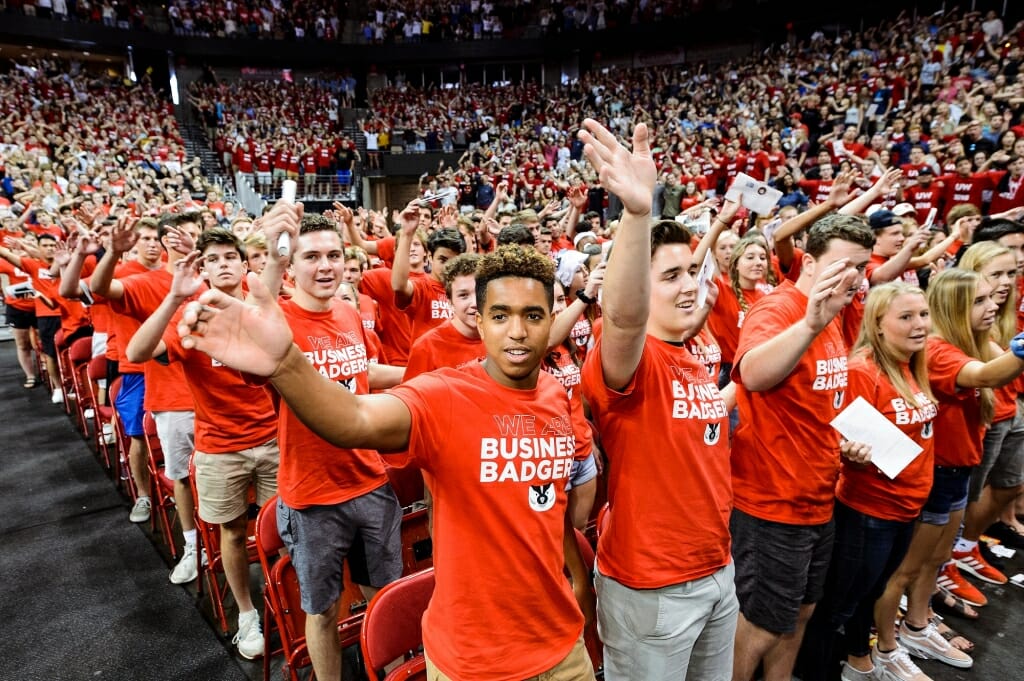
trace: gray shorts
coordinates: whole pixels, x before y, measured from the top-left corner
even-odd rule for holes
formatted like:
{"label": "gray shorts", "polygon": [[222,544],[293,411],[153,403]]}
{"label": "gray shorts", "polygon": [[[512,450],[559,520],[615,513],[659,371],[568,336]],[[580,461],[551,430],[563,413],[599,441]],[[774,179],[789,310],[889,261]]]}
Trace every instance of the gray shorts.
{"label": "gray shorts", "polygon": [[598,471],[593,450],[585,459],[573,461],[568,482],[566,486],[566,491],[579,486],[597,477]]}
{"label": "gray shorts", "polygon": [[736,565],[736,589],[741,611],[746,619],[757,626],[775,634],[786,634],[795,631],[801,605],[817,603],[822,598],[833,546],[834,526],[832,521],[818,525],[793,525],[760,519],[733,508],[730,523],[733,557]]}
{"label": "gray shorts", "polygon": [[299,510],[286,507],[279,498],[277,509],[278,530],[295,567],[300,588],[302,610],[309,614],[322,614],[337,601],[343,590],[343,563],[348,560],[352,581],[365,586],[382,587],[402,576],[401,533],[402,510],[390,486],[386,484],[350,501],[328,506],[314,506]]}
{"label": "gray shorts", "polygon": [[194,450],[194,411],[161,411],[152,413],[164,458],[165,474],[170,480],[186,480],[189,475],[189,462]]}
{"label": "gray shorts", "polygon": [[978,500],[985,485],[989,485],[995,488],[1008,489],[1024,484],[1024,418],[1019,412],[1016,417],[993,423],[987,430],[984,438],[982,462],[972,471],[969,489],[969,501],[973,502]]}

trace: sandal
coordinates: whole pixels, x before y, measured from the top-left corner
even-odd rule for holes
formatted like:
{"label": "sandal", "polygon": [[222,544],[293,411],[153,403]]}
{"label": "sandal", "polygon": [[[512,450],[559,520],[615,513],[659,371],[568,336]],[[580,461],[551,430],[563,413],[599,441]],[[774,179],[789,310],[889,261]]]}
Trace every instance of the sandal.
{"label": "sandal", "polygon": [[932,607],[939,615],[948,616],[955,616],[971,620],[975,620],[979,618],[979,613],[975,608],[962,599],[953,594],[940,589],[936,595],[932,600]]}
{"label": "sandal", "polygon": [[[955,648],[966,653],[970,653],[975,649],[975,644],[940,620],[933,620],[940,635]],[[953,641],[958,639],[962,642],[959,645]]]}
{"label": "sandal", "polygon": [[37,387],[40,383],[39,378],[32,376],[34,377],[28,377],[23,384],[23,388],[27,389],[31,389]]}

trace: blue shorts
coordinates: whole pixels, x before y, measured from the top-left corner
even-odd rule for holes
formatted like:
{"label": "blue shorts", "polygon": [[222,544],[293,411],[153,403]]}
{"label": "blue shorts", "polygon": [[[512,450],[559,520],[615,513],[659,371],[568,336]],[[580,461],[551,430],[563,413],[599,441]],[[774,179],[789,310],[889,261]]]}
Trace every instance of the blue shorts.
{"label": "blue shorts", "polygon": [[957,467],[935,466],[933,486],[921,513],[920,519],[922,523],[934,525],[945,525],[949,522],[951,513],[965,509],[968,502],[968,489],[973,467]]}
{"label": "blue shorts", "polygon": [[130,437],[141,437],[145,434],[143,423],[144,408],[143,404],[145,388],[144,373],[127,373],[121,375],[121,387],[117,394],[114,404],[126,435]]}

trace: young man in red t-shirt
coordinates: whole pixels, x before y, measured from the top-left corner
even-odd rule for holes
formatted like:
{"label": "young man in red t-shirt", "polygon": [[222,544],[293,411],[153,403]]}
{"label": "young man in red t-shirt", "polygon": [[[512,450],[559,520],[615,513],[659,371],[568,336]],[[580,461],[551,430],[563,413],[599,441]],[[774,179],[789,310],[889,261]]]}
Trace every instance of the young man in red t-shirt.
{"label": "young man in red t-shirt", "polygon": [[832,515],[840,452],[857,461],[867,460],[867,448],[858,443],[841,443],[830,423],[845,404],[847,346],[843,336],[842,313],[859,292],[875,239],[863,217],[835,214],[819,219],[809,230],[797,283],[785,282],[751,308],[742,328],[732,374],[736,386],[740,422],[733,439],[732,473],[734,506],[730,525],[741,614],[736,635],[734,679],[749,679],[763,660],[766,679],[790,678],[806,623],[823,592],[832,550]]}
{"label": "young man in red t-shirt", "polygon": [[[181,327],[186,347],[198,347],[229,365],[255,375],[268,376],[290,410],[334,447],[370,446],[389,451],[408,449],[413,462],[421,467],[434,499],[435,590],[423,618],[424,647],[430,679],[497,679],[513,681],[542,675],[576,681],[593,681],[594,673],[583,643],[584,612],[592,612],[593,597],[568,515],[565,487],[575,453],[569,398],[557,380],[539,368],[547,349],[552,317],[554,265],[534,250],[510,245],[483,257],[477,271],[478,326],[487,350],[487,360],[460,370],[444,369],[420,376],[384,395],[358,396],[319,376],[293,341],[285,316],[262,285],[254,281],[251,294],[260,307],[249,307],[212,291],[188,306]],[[332,470],[345,471],[349,461],[332,457]],[[568,566],[572,585],[564,577]]]}
{"label": "young man in red t-shirt", "polygon": [[396,306],[406,314],[410,321],[413,341],[452,317],[452,306],[445,293],[441,275],[445,263],[465,251],[465,240],[456,229],[440,229],[432,233],[422,245],[426,250],[430,273],[411,277],[409,257],[418,233],[422,239],[417,202],[411,202],[402,213],[401,229],[396,245],[394,266],[391,272],[391,281]]}
{"label": "young man in red t-shirt", "polygon": [[[402,574],[400,528],[402,509],[389,484],[383,461],[373,445],[365,441],[337,447],[313,433],[287,404],[281,405],[278,427],[280,446],[278,527],[298,574],[302,608],[307,614],[305,632],[317,678],[338,678],[341,672],[341,650],[337,636],[337,623],[343,584],[343,565],[358,535],[365,548],[365,564],[350,564],[354,581],[362,587],[367,598]],[[370,362],[363,325],[356,309],[334,296],[342,281],[345,261],[343,241],[333,222],[320,215],[303,215],[302,205],[279,202],[264,218],[263,227],[268,243],[276,244],[282,232],[291,236],[292,259],[272,254],[260,278],[276,296],[286,266],[295,283],[291,299],[281,303],[285,319],[301,349],[302,361],[351,395],[367,395],[370,390],[390,387],[400,381],[402,369]]]}
{"label": "young man in red t-shirt", "polygon": [[247,550],[248,489],[251,484],[256,490],[258,504],[262,505],[276,493],[279,453],[277,441],[277,418],[271,398],[263,387],[247,384],[239,373],[198,352],[184,349],[174,323],[181,305],[207,286],[242,300],[242,279],[246,271],[244,246],[232,232],[218,228],[203,233],[196,242],[196,253],[178,262],[169,294],[133,336],[126,353],[130,361],[143,362],[151,360],[182,365],[195,406],[195,471],[199,517],[220,527],[221,549],[227,582],[239,610],[238,633],[233,640],[242,656],[250,660],[265,653],[258,613],[251,600]]}
{"label": "young man in red t-shirt", "polygon": [[[582,135],[588,159],[601,174],[602,184],[620,198],[624,207],[612,258],[608,261],[602,305],[603,332],[583,366],[582,387],[608,459],[609,516],[600,535],[597,580],[599,628],[604,642],[605,678],[610,680],[679,678],[728,679],[732,674],[733,642],[738,612],[728,526],[731,501],[727,403],[701,361],[683,345],[701,329],[708,311],[697,306],[696,262],[690,247],[691,234],[673,220],[650,225],[651,200],[656,176],[645,125],[637,126],[630,154],[596,121],[586,120]],[[659,455],[651,456],[647,436],[659,433]],[[738,206],[730,202],[720,218],[729,221]],[[658,623],[638,628],[638,622]]]}

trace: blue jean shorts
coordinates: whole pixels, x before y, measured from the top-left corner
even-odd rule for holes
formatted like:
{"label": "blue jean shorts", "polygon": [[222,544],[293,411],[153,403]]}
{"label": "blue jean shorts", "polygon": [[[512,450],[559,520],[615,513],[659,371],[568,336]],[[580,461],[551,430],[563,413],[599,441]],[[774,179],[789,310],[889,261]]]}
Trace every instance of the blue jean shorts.
{"label": "blue jean shorts", "polygon": [[920,519],[924,524],[939,525],[945,525],[949,522],[951,513],[965,509],[968,502],[968,491],[972,467],[957,467],[935,466],[933,486],[921,513]]}

